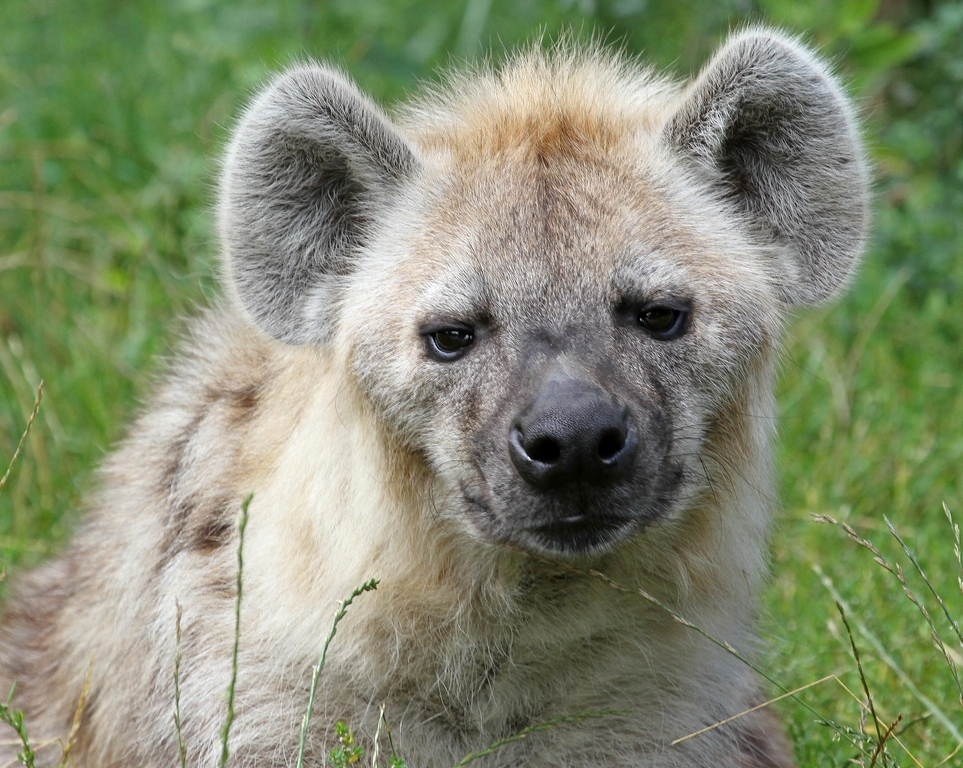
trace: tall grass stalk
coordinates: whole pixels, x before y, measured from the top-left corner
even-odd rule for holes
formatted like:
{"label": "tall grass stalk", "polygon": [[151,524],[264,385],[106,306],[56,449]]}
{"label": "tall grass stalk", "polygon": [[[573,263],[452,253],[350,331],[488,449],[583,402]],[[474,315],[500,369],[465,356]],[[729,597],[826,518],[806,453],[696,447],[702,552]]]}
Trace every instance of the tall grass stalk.
{"label": "tall grass stalk", "polygon": [[[942,610],[949,624],[961,644],[963,644],[963,630],[950,612],[944,601],[924,571],[913,551],[907,545],[888,518],[884,517],[887,528],[898,543],[926,585],[928,589]],[[904,587],[907,595],[922,613],[933,631],[934,637],[946,656],[949,664],[956,669],[952,658],[948,656],[939,638],[935,631],[935,627],[925,608],[909,590],[901,571],[898,565],[896,573]],[[949,511],[944,506],[945,510],[949,516]],[[961,688],[961,696],[963,696],[963,688]],[[957,677],[958,688],[960,683]]]}
{"label": "tall grass stalk", "polygon": [[61,758],[58,768],[67,768],[74,765],[71,753],[79,735],[90,689],[94,659],[91,658],[85,675],[84,682],[75,710],[70,730],[67,737],[66,742],[61,742],[62,752]]}
{"label": "tall grass stalk", "polygon": [[381,703],[379,711],[379,716],[378,721],[373,739],[373,743],[371,759],[371,764],[372,768],[377,768],[380,752],[380,740],[383,726],[386,725],[385,714],[385,704]]}
{"label": "tall grass stalk", "polygon": [[[938,629],[927,608],[911,588],[900,565],[889,562],[873,542],[861,536],[850,526],[827,515],[819,515],[814,519],[818,522],[834,525],[843,530],[850,539],[872,553],[877,564],[897,578],[904,594],[924,619],[934,644],[941,653],[955,683],[962,705],[963,703],[963,688],[958,671],[956,661],[940,635]],[[918,558],[887,517],[883,517],[890,535],[895,539],[939,606],[960,644],[963,645],[963,631],[934,585],[923,569]],[[954,549],[959,561],[959,528],[955,524],[951,514],[944,503],[943,507],[954,536]]]}
{"label": "tall grass stalk", "polygon": [[782,694],[711,725],[676,739],[669,744],[673,747],[735,721],[745,716],[766,708],[787,698],[794,698],[800,693],[833,680],[842,685],[837,675],[831,674]]}
{"label": "tall grass stalk", "polygon": [[186,768],[186,748],[183,736],[180,709],[180,680],[181,644],[182,632],[181,628],[182,612],[181,604],[177,601],[176,606],[174,675],[174,720],[178,749],[178,753],[180,768]]}
{"label": "tall grass stalk", "polygon": [[335,614],[330,631],[324,642],[319,660],[313,670],[310,692],[306,711],[302,723],[296,764],[296,768],[303,768],[304,754],[309,724],[313,711],[318,682],[325,663],[328,649],[336,634],[338,625],[345,616],[348,608],[358,596],[366,592],[375,590],[379,583],[377,579],[372,579],[355,588],[350,595],[339,603],[339,607]]}
{"label": "tall grass stalk", "polygon": [[[866,707],[870,713],[877,736],[877,745],[870,762],[874,765],[878,757],[882,755],[885,766],[888,762],[884,748],[885,740],[882,727],[876,709],[872,693],[863,668],[860,653],[845,611],[842,605],[837,601],[836,606],[847,632],[858,673],[859,678],[865,694]],[[887,734],[893,732],[891,728],[887,730]]]}
{"label": "tall grass stalk", "polygon": [[39,413],[44,390],[44,383],[42,379],[38,386],[34,404],[26,425],[11,459],[5,472],[0,480],[0,492],[5,487],[14,466],[22,452],[24,445],[32,427]]}
{"label": "tall grass stalk", "polygon": [[225,768],[229,755],[228,739],[235,716],[234,703],[238,664],[238,657],[241,623],[243,556],[244,537],[249,515],[249,507],[254,494],[249,494],[242,502],[240,515],[238,523],[238,540],[235,615],[235,625],[234,640],[232,652],[231,677],[227,693],[227,713],[225,723],[222,731],[221,746],[220,768]]}
{"label": "tall grass stalk", "polygon": [[873,648],[877,655],[892,671],[902,683],[927,710],[933,718],[940,723],[957,743],[963,741],[963,733],[943,709],[920,689],[886,649],[881,640],[866,625],[857,618],[852,608],[839,591],[832,580],[817,564],[812,567],[823,585],[833,598],[848,614],[853,625]]}
{"label": "tall grass stalk", "polygon": [[957,580],[957,585],[961,593],[963,593],[963,547],[961,547],[961,533],[959,525],[955,523],[949,508],[945,502],[943,504],[943,510],[951,529],[953,536],[954,545],[953,549],[958,569]]}

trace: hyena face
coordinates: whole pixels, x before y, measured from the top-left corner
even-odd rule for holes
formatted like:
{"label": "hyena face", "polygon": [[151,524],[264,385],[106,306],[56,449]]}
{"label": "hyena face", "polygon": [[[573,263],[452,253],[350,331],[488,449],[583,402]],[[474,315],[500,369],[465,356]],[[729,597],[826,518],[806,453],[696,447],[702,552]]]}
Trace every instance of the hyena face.
{"label": "hyena face", "polygon": [[437,512],[458,519],[474,536],[539,552],[574,556],[606,551],[649,525],[672,522],[712,484],[705,451],[714,431],[740,432],[736,422],[767,402],[773,343],[787,305],[819,302],[844,282],[859,251],[865,217],[865,170],[846,104],[821,65],[791,41],[768,33],[742,35],[725,47],[686,93],[597,54],[530,54],[499,73],[456,81],[450,91],[412,108],[399,129],[348,83],[330,71],[309,67],[285,75],[250,109],[229,156],[221,223],[238,298],[266,331],[288,342],[325,344],[346,353],[349,370],[385,424],[432,468]]}
{"label": "hyena face", "polygon": [[[637,136],[627,136],[607,154],[600,153],[593,137],[575,137],[571,146],[541,147],[541,161],[531,145],[492,149],[483,167],[469,168],[449,157],[422,157],[429,188],[445,189],[405,211],[410,240],[393,229],[376,248],[394,253],[388,263],[378,260],[380,277],[362,267],[349,305],[365,307],[344,330],[352,339],[357,374],[380,407],[415,448],[427,455],[450,508],[486,538],[553,554],[578,554],[604,550],[692,501],[707,480],[699,458],[707,429],[729,404],[729,393],[754,371],[773,334],[775,298],[745,240],[713,231],[710,199],[673,189],[671,167],[653,169],[652,149]],[[366,291],[379,296],[378,306],[362,298]],[[575,116],[548,116],[568,124]]]}

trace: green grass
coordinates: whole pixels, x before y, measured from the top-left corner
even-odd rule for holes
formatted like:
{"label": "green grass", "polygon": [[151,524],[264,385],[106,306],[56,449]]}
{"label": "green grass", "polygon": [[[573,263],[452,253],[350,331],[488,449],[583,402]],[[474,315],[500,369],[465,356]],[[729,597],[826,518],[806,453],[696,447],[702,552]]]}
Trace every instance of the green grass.
{"label": "green grass", "polygon": [[[355,0],[261,3],[250,0],[177,0],[162,4],[67,0],[10,0],[0,4],[0,373],[0,471],[15,453],[44,380],[41,409],[0,494],[0,566],[25,568],[60,547],[77,521],[98,461],[121,432],[178,332],[176,321],[214,294],[215,246],[211,213],[217,158],[238,108],[268,71],[311,54],[339,60],[374,96],[391,102],[451,60],[572,28],[581,36],[602,35],[688,76],[730,25],[767,20],[806,34],[830,53],[863,105],[868,142],[877,167],[876,234],[852,291],[838,306],[800,315],[790,330],[780,388],[782,508],[774,544],[774,578],[768,600],[766,673],[789,689],[837,675],[776,706],[789,724],[801,765],[869,765],[936,766],[957,749],[963,717],[960,689],[945,657],[959,664],[963,648],[950,620],[963,618],[959,555],[942,504],[963,518],[963,324],[958,307],[963,284],[963,123],[962,6],[958,3],[880,3],[873,0],[728,2],[487,0],[409,4]],[[813,514],[828,514],[873,543],[889,570],[839,525],[814,522]],[[875,744],[900,714],[901,720],[874,759]],[[879,723],[861,706],[869,690]],[[886,527],[889,519],[913,558]]]}

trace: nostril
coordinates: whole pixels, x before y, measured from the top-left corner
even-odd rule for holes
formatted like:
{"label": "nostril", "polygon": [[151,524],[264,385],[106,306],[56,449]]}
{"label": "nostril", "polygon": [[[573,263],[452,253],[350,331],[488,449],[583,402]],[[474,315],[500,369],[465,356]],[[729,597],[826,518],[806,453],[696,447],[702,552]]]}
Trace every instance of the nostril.
{"label": "nostril", "polygon": [[544,464],[552,464],[559,460],[561,453],[561,448],[557,441],[551,438],[544,437],[535,440],[527,449],[528,456],[534,461]]}
{"label": "nostril", "polygon": [[597,446],[599,458],[605,463],[610,462],[617,457],[625,445],[625,438],[622,432],[615,428],[605,430],[601,436]]}

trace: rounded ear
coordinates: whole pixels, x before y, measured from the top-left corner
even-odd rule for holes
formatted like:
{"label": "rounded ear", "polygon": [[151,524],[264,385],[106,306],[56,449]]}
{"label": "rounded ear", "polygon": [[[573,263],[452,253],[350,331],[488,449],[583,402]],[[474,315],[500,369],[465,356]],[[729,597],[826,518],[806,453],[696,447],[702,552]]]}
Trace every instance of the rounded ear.
{"label": "rounded ear", "polygon": [[279,340],[295,344],[325,341],[333,327],[338,278],[350,271],[377,211],[394,196],[418,166],[413,151],[381,111],[348,80],[331,69],[311,64],[285,72],[274,80],[244,113],[228,150],[220,186],[219,227],[228,286],[242,306],[262,329]]}
{"label": "rounded ear", "polygon": [[664,138],[675,150],[695,160],[728,201],[733,204],[783,252],[776,267],[784,300],[791,304],[815,304],[833,295],[849,278],[862,250],[868,219],[868,176],[867,167],[850,105],[827,68],[796,41],[771,31],[757,30],[735,35],[711,60],[685,94],[680,107],[665,128]]}

